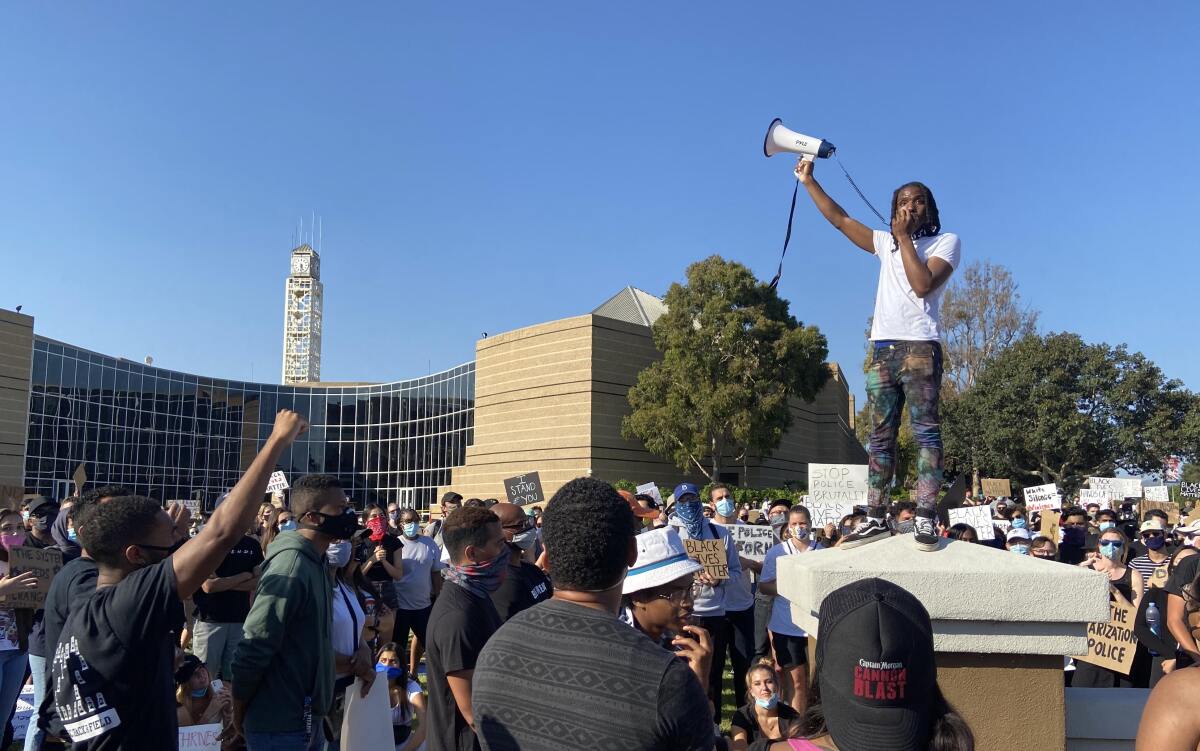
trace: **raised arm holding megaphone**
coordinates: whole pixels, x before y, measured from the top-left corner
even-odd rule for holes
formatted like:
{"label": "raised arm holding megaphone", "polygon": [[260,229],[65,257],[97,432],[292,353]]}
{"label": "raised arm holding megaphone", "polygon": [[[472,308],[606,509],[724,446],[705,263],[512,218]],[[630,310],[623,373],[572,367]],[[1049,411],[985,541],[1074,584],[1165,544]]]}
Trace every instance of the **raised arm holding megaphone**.
{"label": "raised arm holding megaphone", "polygon": [[852,217],[828,195],[814,177],[814,162],[809,154],[797,163],[796,176],[824,217],[858,247],[878,257],[880,268],[871,334],[872,354],[865,378],[871,424],[868,483],[868,516],[842,543],[842,547],[852,547],[885,537],[889,531],[885,521],[886,490],[894,474],[897,434],[904,405],[908,404],[917,449],[917,493],[918,509],[911,523],[917,545],[923,550],[937,550],[936,501],[943,477],[943,453],[938,404],[943,365],[939,323],[939,304],[945,284],[960,261],[960,243],[956,234],[942,232],[937,206],[930,189],[918,181],[905,184],[894,192],[891,207],[891,231],[873,230]]}

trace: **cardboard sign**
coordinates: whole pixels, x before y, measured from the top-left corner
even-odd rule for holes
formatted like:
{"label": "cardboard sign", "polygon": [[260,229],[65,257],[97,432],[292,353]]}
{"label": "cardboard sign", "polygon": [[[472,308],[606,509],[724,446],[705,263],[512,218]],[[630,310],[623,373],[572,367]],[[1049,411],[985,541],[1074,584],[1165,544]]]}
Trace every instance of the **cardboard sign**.
{"label": "cardboard sign", "polygon": [[689,556],[703,565],[706,573],[714,579],[720,580],[729,579],[728,561],[724,543],[719,539],[710,539],[698,540],[688,539],[683,541],[687,552]]}
{"label": "cardboard sign", "polygon": [[821,502],[852,503],[867,502],[867,465],[833,464],[825,464],[809,463],[808,468],[808,491],[811,503]]}
{"label": "cardboard sign", "polygon": [[989,506],[979,506],[977,507],[965,507],[948,509],[949,520],[951,525],[962,523],[968,524],[975,529],[977,537],[980,541],[992,541],[995,537]]}
{"label": "cardboard sign", "polygon": [[1088,482],[1089,488],[1106,490],[1111,500],[1120,501],[1127,497],[1138,498],[1142,497],[1141,478],[1115,478],[1089,477]]}
{"label": "cardboard sign", "polygon": [[1148,500],[1166,502],[1170,502],[1169,490],[1167,486],[1162,485],[1160,486],[1147,486],[1143,487],[1143,497]]}
{"label": "cardboard sign", "polygon": [[340,751],[375,751],[394,748],[388,682],[378,675],[365,698],[361,696],[361,679],[357,679],[345,692],[345,706],[340,735]]}
{"label": "cardboard sign", "polygon": [[539,475],[536,471],[504,480],[504,484],[509,502],[518,505],[526,505],[545,502]]}
{"label": "cardboard sign", "polygon": [[222,730],[222,725],[218,723],[213,724],[197,725],[178,728],[178,751],[220,751],[221,745],[220,737]]}
{"label": "cardboard sign", "polygon": [[658,505],[658,509],[662,509],[664,505],[660,490],[654,481],[636,486],[635,495],[647,495],[653,498]]}
{"label": "cardboard sign", "polygon": [[274,471],[270,477],[266,490],[267,493],[272,493],[290,488],[285,472],[279,471]]}
{"label": "cardboard sign", "polygon": [[61,569],[63,564],[61,551],[53,548],[36,548],[20,546],[9,549],[9,577],[29,571],[35,572],[38,580],[38,588],[11,593],[4,596],[3,600],[9,607],[37,609],[43,607],[52,579]]}
{"label": "cardboard sign", "polygon": [[854,513],[854,503],[833,503],[815,502],[807,504],[811,517],[810,528],[814,530],[821,529],[827,524],[833,524],[836,529],[844,517]]}
{"label": "cardboard sign", "polygon": [[1112,500],[1108,491],[1104,489],[1094,489],[1084,488],[1079,491],[1079,501],[1080,505],[1085,507],[1092,504],[1097,504],[1100,510],[1110,510]]}
{"label": "cardboard sign", "polygon": [[1194,483],[1185,483],[1180,484],[1180,495],[1184,497],[1196,498],[1200,498],[1200,482]]}
{"label": "cardboard sign", "polygon": [[1157,509],[1162,511],[1167,514],[1169,523],[1173,525],[1178,523],[1180,514],[1178,506],[1174,503],[1155,500],[1143,500],[1138,505],[1139,515],[1144,518],[1145,513],[1153,509]]}
{"label": "cardboard sign", "polygon": [[767,552],[776,542],[772,528],[764,525],[739,524],[725,526],[732,535],[740,556],[759,562],[763,561]]}
{"label": "cardboard sign", "polygon": [[1060,517],[1058,513],[1051,512],[1041,513],[1040,526],[1038,534],[1046,537],[1053,541],[1057,544],[1061,543],[1061,539],[1059,525]]}
{"label": "cardboard sign", "polygon": [[1129,674],[1134,658],[1138,642],[1133,630],[1136,617],[1136,609],[1129,603],[1117,598],[1110,603],[1110,621],[1103,623],[1090,623],[1087,630],[1088,648],[1086,655],[1076,656],[1076,660],[1093,664],[1125,675]]}
{"label": "cardboard sign", "polygon": [[1145,584],[1149,587],[1165,587],[1169,577],[1167,569],[1169,567],[1165,564],[1155,568],[1151,573],[1149,577],[1145,577]]}
{"label": "cardboard sign", "polygon": [[1011,497],[1011,482],[1007,479],[992,479],[984,478],[981,481],[983,495],[991,497]]}

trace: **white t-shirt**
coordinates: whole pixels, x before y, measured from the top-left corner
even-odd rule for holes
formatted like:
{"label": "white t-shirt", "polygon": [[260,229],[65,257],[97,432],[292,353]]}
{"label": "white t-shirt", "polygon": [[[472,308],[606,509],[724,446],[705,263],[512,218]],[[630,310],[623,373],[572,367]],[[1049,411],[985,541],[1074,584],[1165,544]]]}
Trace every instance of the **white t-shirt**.
{"label": "white t-shirt", "polygon": [[[902,251],[894,249],[894,237],[888,232],[876,229],[873,233],[874,251],[881,263],[872,327],[870,338],[874,341],[883,340],[936,341],[940,338],[939,311],[940,299],[948,282],[944,283],[924,298],[917,297],[910,284],[904,270]],[[918,238],[914,243],[918,257],[926,261],[934,256],[957,268],[960,258],[960,240],[954,233],[943,233],[936,236]]]}
{"label": "white t-shirt", "polygon": [[[735,580],[731,579],[727,583],[725,598],[725,604],[726,612],[741,611],[754,607],[754,597],[751,577],[753,572],[747,567],[743,567],[739,578]],[[714,524],[724,527],[731,526],[714,520]],[[733,524],[745,524],[739,518]]]}
{"label": "white t-shirt", "polygon": [[[807,636],[806,632],[797,625],[792,618],[790,601],[781,594],[777,594],[773,601],[771,617],[768,626],[769,631],[785,635],[798,637]],[[765,556],[759,582],[774,582],[777,578],[777,561],[781,556],[797,554],[805,552],[811,552],[815,549],[811,547],[803,551],[796,548],[791,541],[784,541],[772,547]]]}
{"label": "white t-shirt", "polygon": [[331,633],[331,640],[334,651],[343,655],[353,655],[360,645],[362,630],[367,618],[352,589],[338,580],[332,592],[332,609],[333,617]]}
{"label": "white t-shirt", "polygon": [[440,552],[435,542],[429,537],[421,535],[414,539],[410,539],[401,535],[403,568],[404,576],[396,582],[396,591],[399,610],[419,610],[431,605],[431,572],[444,568],[445,564],[439,560]]}

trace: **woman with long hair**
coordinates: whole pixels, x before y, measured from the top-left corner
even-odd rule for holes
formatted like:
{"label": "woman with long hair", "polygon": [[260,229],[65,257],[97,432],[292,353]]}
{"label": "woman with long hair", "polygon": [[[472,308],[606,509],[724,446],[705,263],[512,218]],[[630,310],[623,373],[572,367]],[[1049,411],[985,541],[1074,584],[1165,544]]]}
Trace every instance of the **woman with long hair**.
{"label": "woman with long hair", "polygon": [[780,701],[774,663],[765,659],[752,666],[746,675],[746,703],[734,713],[731,723],[731,751],[745,751],[750,745],[763,739],[776,740],[791,738],[799,726],[801,715],[789,705]]}
{"label": "woman with long hair", "polygon": [[175,673],[178,725],[182,727],[220,723],[226,730],[230,727],[232,719],[232,701],[229,688],[224,686],[213,686],[207,667],[197,656],[189,654],[184,657],[182,663]]}
{"label": "woman with long hair", "polygon": [[[426,702],[420,685],[405,667],[405,661],[402,648],[393,641],[380,648],[377,671],[386,674],[388,684],[395,751],[416,751],[424,744],[426,737]],[[415,719],[417,726],[415,732],[412,725]]]}
{"label": "woman with long hair", "polygon": [[[1100,532],[1097,551],[1079,565],[1084,568],[1104,573],[1108,579],[1111,599],[1131,604],[1136,612],[1143,595],[1144,583],[1140,573],[1126,563],[1130,543],[1124,533],[1114,526]],[[1072,688],[1134,688],[1129,676],[1107,668],[1076,660],[1071,683]]]}
{"label": "woman with long hair", "polygon": [[295,530],[298,526],[292,514],[288,509],[276,508],[272,507],[264,521],[263,531],[261,537],[261,545],[264,557],[267,555],[267,549],[281,532]]}

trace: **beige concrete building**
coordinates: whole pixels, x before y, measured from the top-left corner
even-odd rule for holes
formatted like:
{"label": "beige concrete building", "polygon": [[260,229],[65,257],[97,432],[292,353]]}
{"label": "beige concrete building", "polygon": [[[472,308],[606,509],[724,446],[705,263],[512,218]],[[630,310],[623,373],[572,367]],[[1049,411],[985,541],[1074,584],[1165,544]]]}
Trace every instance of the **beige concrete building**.
{"label": "beige concrete building", "polygon": [[[537,471],[547,497],[572,478],[589,475],[606,481],[627,480],[672,485],[686,477],[674,464],[650,455],[640,443],[621,438],[621,421],[630,410],[625,397],[640,371],[658,357],[649,327],[665,310],[659,298],[629,287],[589,314],[532,326],[480,340],[476,346],[474,443],[467,448],[465,465],[454,468],[450,484],[439,491],[452,489],[468,497],[505,497],[503,479]],[[813,402],[793,402],[794,422],[778,450],[768,457],[751,457],[744,465],[732,466],[724,480],[755,487],[781,487],[785,482],[805,480],[808,462],[866,463],[866,453],[855,437],[853,427],[854,403],[838,365],[831,364],[832,378]],[[693,473],[688,479],[703,481],[703,477]]]}
{"label": "beige concrete building", "polygon": [[33,344],[33,318],[13,311],[0,310],[0,505],[19,500],[23,493],[23,481],[30,395],[30,379]]}

